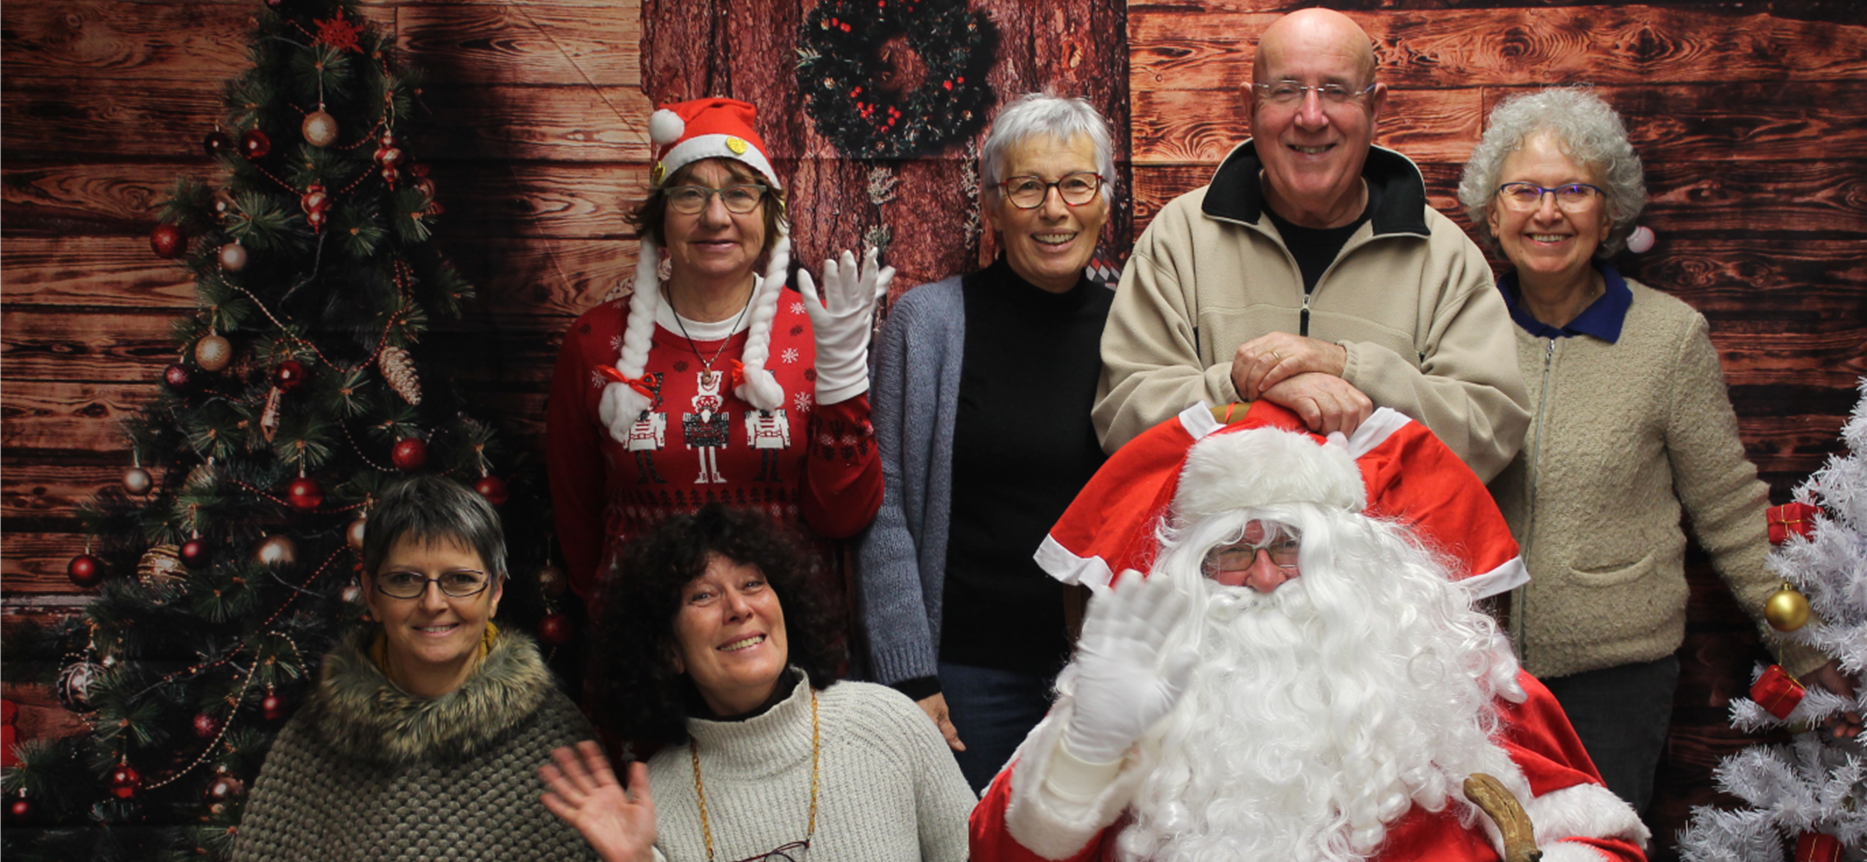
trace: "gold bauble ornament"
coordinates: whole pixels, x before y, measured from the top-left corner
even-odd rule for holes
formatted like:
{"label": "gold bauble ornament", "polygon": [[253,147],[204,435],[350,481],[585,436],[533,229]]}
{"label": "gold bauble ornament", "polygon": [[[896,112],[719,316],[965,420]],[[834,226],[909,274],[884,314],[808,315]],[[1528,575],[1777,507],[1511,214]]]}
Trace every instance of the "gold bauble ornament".
{"label": "gold bauble ornament", "polygon": [[146,586],[169,586],[183,581],[186,576],[177,545],[169,543],[161,543],[153,546],[141,556],[137,569],[137,575],[139,582]]}
{"label": "gold bauble ornament", "polygon": [[324,110],[317,110],[306,115],[301,127],[301,131],[306,141],[316,147],[325,147],[335,142],[339,132],[337,120]]}
{"label": "gold bauble ornament", "polygon": [[217,334],[210,334],[197,341],[195,349],[195,357],[200,367],[208,372],[219,372],[228,366],[233,356],[233,347],[227,339]]}
{"label": "gold bauble ornament", "polygon": [[1805,625],[1810,617],[1810,608],[1807,598],[1797,590],[1786,580],[1775,593],[1766,600],[1765,615],[1767,621],[1774,629],[1784,632],[1796,631]]}
{"label": "gold bauble ornament", "polygon": [[257,563],[270,567],[282,567],[294,565],[297,561],[298,550],[295,544],[289,537],[282,535],[273,535],[265,538],[255,547],[254,558]]}
{"label": "gold bauble ornament", "polygon": [[367,524],[367,516],[361,516],[350,522],[345,532],[346,543],[353,551],[362,552]]}

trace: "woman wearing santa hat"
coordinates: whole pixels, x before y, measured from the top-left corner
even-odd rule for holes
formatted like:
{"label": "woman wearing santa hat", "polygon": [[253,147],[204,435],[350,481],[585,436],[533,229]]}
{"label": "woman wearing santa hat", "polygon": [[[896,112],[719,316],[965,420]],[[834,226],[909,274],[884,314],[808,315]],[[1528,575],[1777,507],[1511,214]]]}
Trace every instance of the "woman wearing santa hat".
{"label": "woman wearing santa hat", "polygon": [[557,528],[574,591],[588,602],[626,542],[673,514],[693,512],[708,502],[762,510],[779,522],[822,540],[852,536],[874,518],[883,483],[869,424],[867,347],[874,304],[893,276],[893,268],[878,268],[872,250],[859,268],[851,254],[825,263],[822,298],[808,273],[799,271],[799,293],[784,289],[790,260],[784,188],[754,127],[756,108],[734,99],[712,98],[667,105],[652,115],[649,132],[656,148],[648,198],[629,217],[641,240],[633,292],[586,312],[571,326],[558,356],[547,413],[547,456]]}

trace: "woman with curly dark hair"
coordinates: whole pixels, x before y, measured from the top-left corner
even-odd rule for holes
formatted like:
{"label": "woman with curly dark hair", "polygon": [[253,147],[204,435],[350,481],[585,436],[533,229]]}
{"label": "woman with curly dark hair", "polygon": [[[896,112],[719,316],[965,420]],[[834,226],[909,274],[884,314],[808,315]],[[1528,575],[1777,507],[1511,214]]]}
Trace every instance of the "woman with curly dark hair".
{"label": "woman with curly dark hair", "polygon": [[757,513],[709,504],[690,516],[675,516],[631,545],[620,568],[631,573],[606,585],[595,690],[597,714],[617,736],[656,750],[646,765],[632,765],[628,791],[621,788],[594,743],[553,753],[558,764],[540,770],[551,789],[546,805],[574,826],[609,860],[790,858],[809,848],[812,860],[964,860],[967,850],[966,820],[975,801],[938,731],[909,698],[885,686],[834,680],[841,657],[829,617],[807,586],[800,552],[785,532]]}

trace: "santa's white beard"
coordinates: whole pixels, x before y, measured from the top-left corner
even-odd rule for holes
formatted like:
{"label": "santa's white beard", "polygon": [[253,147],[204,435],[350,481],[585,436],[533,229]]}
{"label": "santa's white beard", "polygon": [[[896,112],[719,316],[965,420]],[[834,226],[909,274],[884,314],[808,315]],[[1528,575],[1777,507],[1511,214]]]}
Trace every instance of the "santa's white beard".
{"label": "santa's white beard", "polygon": [[[1436,564],[1413,547],[1395,548],[1392,537],[1334,525],[1336,554],[1306,553],[1330,525],[1304,523],[1304,574],[1268,595],[1217,584],[1187,570],[1193,554],[1165,556],[1153,576],[1174,575],[1193,592],[1196,620],[1180,637],[1203,657],[1181,702],[1142,742],[1158,748],[1158,763],[1135,796],[1134,820],[1118,843],[1124,858],[1141,860],[1361,860],[1377,853],[1390,825],[1415,805],[1436,812],[1453,803],[1468,826],[1474,813],[1459,791],[1462,780],[1476,770],[1502,774],[1509,758],[1488,740],[1495,723],[1489,682],[1499,670],[1490,621],[1475,612]],[[1368,553],[1385,558],[1380,577],[1349,579],[1336,574],[1338,565],[1366,566]]]}

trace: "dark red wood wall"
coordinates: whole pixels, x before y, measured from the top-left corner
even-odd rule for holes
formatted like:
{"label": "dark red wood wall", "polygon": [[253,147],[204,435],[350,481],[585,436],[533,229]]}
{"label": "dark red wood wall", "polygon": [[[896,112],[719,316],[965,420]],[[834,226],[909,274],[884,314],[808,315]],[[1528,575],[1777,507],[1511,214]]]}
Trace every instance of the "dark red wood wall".
{"label": "dark red wood wall", "polygon": [[[1489,108],[1509,92],[1550,83],[1590,82],[1624,114],[1647,166],[1657,249],[1622,261],[1628,272],[1691,303],[1710,317],[1749,451],[1779,498],[1831,450],[1856,377],[1867,372],[1867,11],[1849,0],[1627,4],[1459,0],[1337,1],[1377,40],[1381,78],[1393,89],[1379,139],[1421,163],[1435,206],[1454,212],[1453,186]],[[896,186],[879,200],[867,192],[873,166],[840,159],[805,120],[792,74],[794,33],[812,0],[447,0],[369,0],[363,9],[430,73],[423,95],[431,128],[413,147],[436,167],[444,245],[481,289],[479,307],[432,338],[477,402],[498,413],[519,449],[538,455],[544,390],[559,330],[626,280],[634,265],[635,238],[620,216],[643,192],[650,101],[730,94],[761,105],[768,139],[793,190],[798,259],[812,262],[886,225],[901,289],[966,269],[993,252],[991,237],[967,233],[966,147],[883,166]],[[117,478],[129,459],[113,422],[148,396],[172,354],[167,321],[194,306],[185,272],[151,257],[146,240],[161,193],[176,176],[216,179],[197,143],[217,118],[220,82],[244,69],[244,31],[258,0],[78,0],[0,6],[0,584],[7,616],[67,610],[82,601],[62,572],[82,544],[73,507]],[[1114,219],[1105,244],[1121,252],[1164,201],[1199,184],[1245,129],[1239,86],[1247,82],[1257,33],[1277,15],[1306,4],[1253,0],[1122,3],[1117,0],[973,0],[1000,29],[999,58],[989,79],[1002,97],[1041,87],[1087,97],[1113,119],[1132,203]],[[1690,803],[1708,798],[1708,771],[1722,753],[1750,741],[1725,727],[1724,701],[1741,690],[1756,647],[1749,625],[1699,559],[1675,732],[1662,775],[1661,818],[1677,823]],[[51,708],[22,712],[27,729],[60,721]]]}

